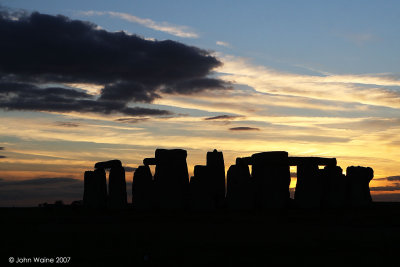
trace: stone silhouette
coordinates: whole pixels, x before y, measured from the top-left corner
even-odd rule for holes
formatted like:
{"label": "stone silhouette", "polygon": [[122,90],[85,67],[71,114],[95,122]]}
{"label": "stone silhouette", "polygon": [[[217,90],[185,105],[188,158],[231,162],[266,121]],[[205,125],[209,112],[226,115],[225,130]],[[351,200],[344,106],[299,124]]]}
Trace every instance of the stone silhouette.
{"label": "stone silhouette", "polygon": [[[340,208],[349,206],[354,207],[367,207],[372,201],[369,188],[369,184],[373,177],[373,169],[368,167],[347,167],[347,176],[344,175],[335,158],[307,157],[289,157],[288,152],[282,151],[263,152],[254,154],[250,157],[237,158],[236,163],[229,168],[227,175],[227,188],[225,197],[225,170],[223,153],[216,150],[207,153],[207,165],[195,165],[194,170],[194,175],[189,181],[187,164],[186,160],[187,152],[181,149],[156,149],[154,158],[144,158],[143,166],[139,166],[134,173],[132,183],[132,205],[137,210],[153,210],[157,209],[165,211],[190,209],[196,211],[211,211],[223,208],[230,210],[250,210],[288,207],[291,202],[289,193],[290,177],[290,166],[297,166],[297,181],[294,199],[295,206],[302,208]],[[86,171],[84,175],[84,191],[83,202],[85,207],[92,208],[123,208],[127,207],[127,200],[125,176],[125,171],[119,159],[95,163],[95,171]],[[108,189],[108,196],[105,169],[110,169]],[[155,165],[155,173],[153,178],[149,165]],[[253,170],[250,175],[250,164]]]}
{"label": "stone silhouette", "polygon": [[94,171],[86,171],[84,175],[84,194],[83,198],[84,206],[90,208],[105,208],[107,204],[107,190],[106,175],[104,169],[97,169]]}
{"label": "stone silhouette", "polygon": [[154,178],[155,192],[157,198],[156,201],[158,207],[162,210],[181,210],[188,206],[189,198],[189,181],[187,164],[186,160],[187,154],[186,150],[178,149],[166,150],[168,149],[157,149],[155,152],[155,158],[149,159],[144,159],[143,163],[146,165],[155,164],[156,166]]}
{"label": "stone silhouette", "polygon": [[101,162],[96,163],[94,167],[96,169],[108,169],[122,167],[121,161],[116,159],[114,160],[113,160]]}
{"label": "stone silhouette", "polygon": [[191,208],[194,210],[206,210],[210,211],[223,207],[225,198],[225,170],[223,154],[214,149],[212,152],[208,152],[206,158],[207,166],[197,165],[194,168],[194,175],[190,181],[190,190]]}
{"label": "stone silhouette", "polygon": [[255,208],[255,186],[254,179],[251,178],[248,163],[245,159],[237,158],[236,160],[236,164],[231,166],[230,167],[227,174],[227,184],[226,205],[229,210],[251,210]]}
{"label": "stone silhouette", "polygon": [[342,168],[338,166],[328,165],[322,170],[321,170],[323,178],[323,193],[322,206],[329,208],[340,208],[345,207],[346,203],[347,181],[346,177],[343,173]]}
{"label": "stone silhouette", "polygon": [[[86,171],[84,175],[84,206],[90,208],[105,208],[107,205],[111,208],[125,208],[127,204],[126,184],[125,177],[125,171],[120,161],[118,160],[110,160],[112,161],[99,162],[95,164],[95,171]],[[110,169],[109,181],[108,196],[107,193],[107,185],[105,169]]]}
{"label": "stone silhouette", "polygon": [[372,179],[374,175],[373,173],[373,169],[369,167],[352,166],[347,168],[346,173],[348,185],[348,198],[349,204],[353,207],[365,207],[369,206],[372,200],[370,193],[369,184]]}
{"label": "stone silhouette", "polygon": [[126,207],[127,203],[126,183],[125,176],[125,171],[123,167],[122,166],[116,167],[118,166],[115,166],[110,169],[109,178],[109,206],[112,208],[122,208]]}
{"label": "stone silhouette", "polygon": [[126,183],[125,176],[125,171],[122,166],[121,161],[117,160],[111,160],[109,161],[99,162],[94,165],[95,169],[104,172],[105,169],[110,169],[109,175],[108,194],[108,204],[110,208],[122,208],[126,207],[127,203]]}
{"label": "stone silhouette", "polygon": [[206,163],[209,170],[209,174],[210,176],[209,180],[210,184],[212,197],[216,207],[222,207],[225,197],[225,167],[223,153],[218,151],[215,149],[211,152],[207,152],[207,159]]}
{"label": "stone silhouette", "polygon": [[281,208],[286,207],[289,202],[290,197],[289,188],[291,178],[290,177],[290,171],[288,159],[288,152],[280,151],[275,151],[273,152],[265,152],[253,154],[251,158],[252,164],[252,175],[255,180],[257,190],[256,193],[258,207],[263,209],[268,208]]}
{"label": "stone silhouette", "polygon": [[[288,159],[291,166],[297,166],[297,181],[295,193],[295,200],[297,205],[302,208],[321,208],[323,201],[323,197],[327,193],[324,191],[328,191],[334,188],[329,189],[329,185],[325,180],[334,176],[334,168],[329,168],[324,172],[318,168],[321,165],[331,166],[336,167],[336,159],[315,157],[292,157]],[[334,183],[331,180],[330,183]]]}
{"label": "stone silhouette", "polygon": [[135,170],[133,177],[132,186],[132,203],[134,208],[138,210],[151,210],[154,206],[154,186],[151,171],[148,165],[140,166]]}
{"label": "stone silhouette", "polygon": [[196,165],[194,168],[194,176],[190,180],[190,201],[192,210],[203,211],[211,211],[217,209],[217,204],[215,200],[215,189],[213,181],[213,177],[209,166]]}
{"label": "stone silhouette", "polygon": [[95,189],[93,182],[94,184],[94,175],[93,171],[86,171],[84,174],[84,190],[83,201],[85,206],[88,207],[94,206],[95,199],[94,195],[95,195],[94,189]]}

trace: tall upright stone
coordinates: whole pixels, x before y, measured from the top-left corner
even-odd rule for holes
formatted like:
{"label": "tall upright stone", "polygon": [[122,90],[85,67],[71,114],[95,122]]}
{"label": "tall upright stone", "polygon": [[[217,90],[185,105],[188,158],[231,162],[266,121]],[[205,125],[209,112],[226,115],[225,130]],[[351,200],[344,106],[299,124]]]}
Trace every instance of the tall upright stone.
{"label": "tall upright stone", "polygon": [[225,197],[225,169],[223,153],[218,151],[215,149],[211,152],[207,152],[207,159],[206,163],[209,170],[210,189],[216,206],[218,207],[222,207]]}
{"label": "tall upright stone", "polygon": [[371,204],[372,200],[370,193],[369,184],[373,177],[374,176],[373,169],[369,167],[352,166],[347,168],[346,173],[348,185],[348,197],[350,205],[354,207],[366,207]]}
{"label": "tall upright stone", "polygon": [[190,191],[190,197],[191,209],[197,211],[212,211],[217,208],[217,204],[215,201],[215,190],[213,187],[213,182],[212,178],[211,169],[207,166],[196,165],[194,168],[194,176],[190,180],[190,185],[189,183]]}
{"label": "tall upright stone", "polygon": [[237,158],[235,165],[230,166],[227,173],[227,186],[226,201],[226,205],[229,210],[238,210],[240,211],[251,210],[255,208],[255,188],[254,179],[251,178],[249,168],[247,164],[241,158]]}
{"label": "tall upright stone", "polygon": [[346,204],[346,194],[347,186],[346,176],[344,175],[341,167],[337,166],[328,165],[321,171],[323,178],[323,196],[322,203],[324,207],[331,208],[343,208]]}
{"label": "tall upright stone", "polygon": [[92,171],[85,171],[84,176],[84,188],[83,203],[85,207],[92,207],[94,206],[95,196],[94,177],[94,172]]}
{"label": "tall upright stone", "polygon": [[252,156],[252,176],[256,179],[257,189],[257,200],[259,208],[281,208],[286,207],[289,202],[290,196],[289,190],[290,180],[290,171],[288,159],[288,153],[283,151],[276,151],[274,152],[266,152],[254,154]]}
{"label": "tall upright stone", "polygon": [[156,193],[158,196],[158,202],[160,210],[180,210],[185,208],[188,204],[189,192],[189,180],[187,164],[186,160],[187,154],[186,150],[178,149],[166,150],[168,149],[157,149],[155,153],[155,160],[156,166],[154,178],[156,189]]}
{"label": "tall upright stone", "polygon": [[321,174],[318,165],[306,162],[297,165],[297,180],[295,192],[294,197],[297,205],[302,208],[317,208],[321,207],[322,199],[322,185]]}
{"label": "tall upright stone", "polygon": [[151,210],[154,206],[154,192],[152,176],[151,171],[148,165],[140,166],[135,170],[133,177],[132,186],[132,201],[133,207],[137,210]]}
{"label": "tall upright stone", "polygon": [[104,169],[98,169],[94,171],[86,171],[84,175],[84,196],[83,198],[84,202],[84,206],[90,208],[105,208],[107,201],[107,190],[106,177]]}
{"label": "tall upright stone", "polygon": [[114,166],[110,169],[109,178],[109,206],[112,208],[125,208],[127,205],[127,195],[126,188],[125,171],[123,167],[121,166]]}
{"label": "tall upright stone", "polygon": [[107,207],[107,185],[106,174],[104,169],[98,169],[94,170],[96,198],[98,203],[98,207],[103,208]]}
{"label": "tall upright stone", "polygon": [[[336,167],[337,162],[336,158],[308,157],[289,157],[289,166],[297,166],[297,180],[295,194],[295,202],[299,208],[318,208],[327,204],[328,199],[334,199],[333,191],[336,187],[335,178],[340,176],[337,175],[337,171],[341,171],[340,167]],[[324,170],[319,169],[320,165],[326,166]]]}

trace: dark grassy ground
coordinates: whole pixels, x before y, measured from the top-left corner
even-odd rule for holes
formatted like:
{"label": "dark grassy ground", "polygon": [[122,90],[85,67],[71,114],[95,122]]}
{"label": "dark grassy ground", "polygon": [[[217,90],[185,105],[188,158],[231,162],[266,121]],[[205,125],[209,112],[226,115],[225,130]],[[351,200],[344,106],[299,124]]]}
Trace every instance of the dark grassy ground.
{"label": "dark grassy ground", "polygon": [[96,212],[88,212],[79,208],[68,207],[50,208],[0,208],[2,245],[0,266],[7,263],[9,258],[42,256],[47,257],[71,257],[70,263],[64,265],[95,266],[156,266],[160,265],[183,266],[210,266],[217,263],[223,266],[266,266],[282,264],[288,265],[353,266],[373,264],[381,266],[400,266],[400,203],[374,203],[372,208],[322,211],[289,209],[284,211],[272,211],[261,213],[186,213],[182,214],[162,213],[139,213],[131,210]]}

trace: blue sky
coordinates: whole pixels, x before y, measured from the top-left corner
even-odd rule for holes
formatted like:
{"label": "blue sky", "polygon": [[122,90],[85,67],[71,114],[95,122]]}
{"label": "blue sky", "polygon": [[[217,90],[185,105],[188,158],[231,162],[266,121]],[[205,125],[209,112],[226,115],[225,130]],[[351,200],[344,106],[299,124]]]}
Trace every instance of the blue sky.
{"label": "blue sky", "polygon": [[[351,165],[361,165],[374,167],[376,180],[372,184],[380,188],[374,195],[378,200],[384,195],[400,200],[400,187],[396,179],[384,180],[388,177],[398,177],[400,161],[400,52],[400,1],[105,1],[3,0],[0,4],[5,8],[55,15],[60,14],[75,20],[88,21],[109,32],[123,31],[151,40],[172,40],[206,50],[223,64],[207,75],[229,83],[233,89],[222,91],[202,91],[195,94],[169,94],[158,90],[160,97],[148,102],[131,102],[129,107],[155,108],[173,112],[172,116],[148,116],[130,117],[123,114],[104,114],[72,112],[0,110],[0,181],[52,178],[82,179],[84,171],[90,169],[95,162],[119,157],[126,166],[137,167],[143,158],[152,156],[156,147],[180,147],[188,150],[189,173],[193,171],[193,165],[204,163],[206,152],[216,148],[223,151],[226,159],[226,169],[239,156],[247,156],[259,151],[286,150],[292,155],[337,157],[343,169]],[[75,89],[99,97],[105,84],[59,83],[64,88]],[[14,201],[11,193],[9,199],[0,201],[10,206]],[[290,186],[295,187],[295,178]]]}
{"label": "blue sky", "polygon": [[[400,6],[399,1],[245,1],[164,1],[40,1],[14,1],[2,1],[4,6],[19,8],[51,14],[62,14],[72,18],[89,20],[111,31],[123,30],[145,36],[161,39],[174,39],[205,48],[251,58],[257,64],[267,65],[279,70],[303,73],[312,72],[313,70],[338,74],[349,73],[355,74],[396,72],[400,67],[400,56],[397,52],[400,42],[400,17],[398,13]],[[123,12],[158,22],[163,22],[188,27],[194,32],[198,34],[198,38],[181,38],[109,16],[81,16],[80,11],[103,11]],[[216,41],[228,42],[232,47],[226,48],[216,45]]]}

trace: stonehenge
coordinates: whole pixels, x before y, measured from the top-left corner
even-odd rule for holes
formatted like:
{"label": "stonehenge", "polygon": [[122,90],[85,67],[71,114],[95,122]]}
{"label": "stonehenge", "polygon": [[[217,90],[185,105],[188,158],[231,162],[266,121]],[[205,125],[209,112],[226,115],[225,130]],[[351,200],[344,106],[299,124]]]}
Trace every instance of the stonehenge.
{"label": "stonehenge", "polygon": [[[118,160],[112,160],[108,161],[95,163],[95,171],[86,171],[84,177],[84,194],[83,198],[84,206],[90,208],[104,208],[108,207],[113,208],[125,208],[127,205],[126,182],[125,177],[125,171],[120,161]],[[109,178],[108,195],[107,192],[107,185],[105,169],[109,169]]]}
{"label": "stonehenge", "polygon": [[213,201],[217,207],[222,207],[225,197],[225,166],[224,162],[223,153],[218,151],[215,149],[211,152],[207,152],[206,161],[206,166],[208,167],[210,176],[209,178],[210,190],[212,190],[212,195]]}
{"label": "stonehenge", "polygon": [[225,168],[223,154],[215,149],[211,152],[207,152],[206,159],[206,165],[196,165],[194,168],[194,175],[190,181],[190,189],[191,209],[196,210],[214,210],[223,207],[225,198]]}
{"label": "stonehenge", "polygon": [[[235,164],[229,167],[225,178],[225,168],[223,152],[215,150],[206,153],[206,165],[194,165],[193,176],[189,179],[189,175],[187,163],[187,151],[182,149],[156,149],[154,158],[143,158],[143,164],[134,171],[132,183],[132,206],[136,210],[184,211],[182,210],[201,211],[231,210],[242,211],[277,209],[281,209],[289,206],[304,209],[339,208],[352,207],[357,208],[370,206],[372,200],[369,188],[369,184],[373,177],[373,170],[369,167],[351,166],[346,169],[346,176],[343,172],[342,168],[338,166],[336,158],[310,157],[292,157],[285,151],[273,151],[257,153],[250,156],[236,158]],[[83,198],[84,206],[88,208],[111,208],[116,209],[128,207],[127,199],[125,171],[119,159],[95,163],[95,171],[85,171],[84,176],[84,191]],[[291,180],[290,166],[297,166],[297,179],[293,201],[290,197],[289,188]],[[109,169],[108,190],[107,190],[106,169]],[[154,176],[150,170],[151,165],[155,166]]]}
{"label": "stonehenge", "polygon": [[189,177],[186,159],[187,155],[186,150],[178,149],[173,149],[169,150],[165,149],[156,149],[155,154],[155,158],[148,158],[143,160],[144,165],[155,165],[154,184],[157,208],[161,210],[183,210],[187,204],[188,206],[189,196]]}
{"label": "stonehenge", "polygon": [[[297,166],[297,180],[295,194],[294,198],[298,206],[304,208],[317,208],[321,207],[323,200],[323,196],[325,193],[324,187],[326,183],[325,181],[330,169],[335,167],[337,163],[335,158],[304,157],[294,157],[289,159],[289,164],[292,166]],[[319,166],[324,166],[328,167],[325,172],[325,173],[319,169]]]}
{"label": "stonehenge", "polygon": [[256,203],[258,207],[262,209],[269,208],[282,208],[286,206],[290,198],[289,187],[291,178],[290,177],[290,168],[288,162],[288,152],[280,151],[276,151],[272,152],[264,152],[251,155],[252,165],[252,175],[255,180],[257,189],[256,194]]}
{"label": "stonehenge", "polygon": [[374,174],[373,173],[373,169],[369,167],[351,166],[346,169],[347,176],[348,190],[348,196],[351,207],[365,207],[369,205],[372,201],[371,195],[370,194],[369,183],[373,178]]}
{"label": "stonehenge", "polygon": [[84,191],[83,202],[86,207],[95,208],[105,208],[107,205],[107,188],[106,175],[104,169],[97,169],[94,171],[86,171],[84,175]]}
{"label": "stonehenge", "polygon": [[154,206],[154,186],[151,171],[148,165],[142,165],[137,168],[134,172],[132,184],[132,202],[135,209],[140,210],[151,210]]}
{"label": "stonehenge", "polygon": [[190,207],[192,210],[203,211],[214,210],[217,208],[217,204],[215,201],[215,189],[214,184],[215,185],[214,181],[212,180],[213,176],[211,170],[208,166],[196,165],[194,168],[194,176],[190,180]]}
{"label": "stonehenge", "polygon": [[125,171],[123,167],[121,166],[114,166],[110,168],[109,177],[109,206],[112,208],[122,208],[126,206],[127,204],[126,181],[125,178]]}
{"label": "stonehenge", "polygon": [[230,167],[227,174],[227,184],[226,205],[227,209],[232,210],[242,211],[246,211],[251,210],[255,208],[255,199],[256,201],[255,189],[256,189],[254,181],[250,174],[249,168],[245,161],[240,158],[236,158],[236,164],[231,166]]}

